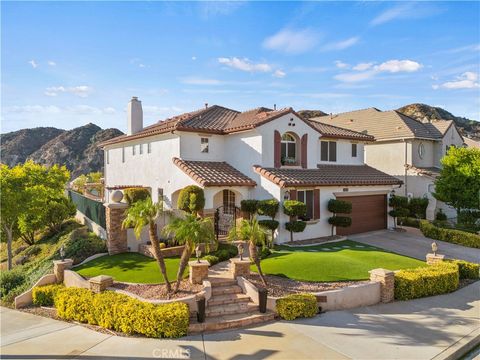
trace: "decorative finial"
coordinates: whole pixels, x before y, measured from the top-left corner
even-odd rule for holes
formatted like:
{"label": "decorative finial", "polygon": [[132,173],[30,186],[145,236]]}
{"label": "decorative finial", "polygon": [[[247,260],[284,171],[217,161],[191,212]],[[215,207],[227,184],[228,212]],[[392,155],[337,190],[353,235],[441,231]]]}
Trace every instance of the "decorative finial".
{"label": "decorative finial", "polygon": [[244,246],[243,241],[241,242],[239,242],[237,246],[240,258],[240,260],[244,260],[243,259]]}
{"label": "decorative finial", "polygon": [[197,245],[195,249],[196,256],[197,258],[197,262],[200,263],[200,259],[202,252],[200,248],[200,245]]}
{"label": "decorative finial", "polygon": [[438,246],[436,242],[434,241],[431,245],[432,250],[435,256],[436,256],[437,250],[438,250]]}
{"label": "decorative finial", "polygon": [[65,256],[65,252],[64,245],[62,245],[59,251],[60,255],[62,261],[64,261]]}

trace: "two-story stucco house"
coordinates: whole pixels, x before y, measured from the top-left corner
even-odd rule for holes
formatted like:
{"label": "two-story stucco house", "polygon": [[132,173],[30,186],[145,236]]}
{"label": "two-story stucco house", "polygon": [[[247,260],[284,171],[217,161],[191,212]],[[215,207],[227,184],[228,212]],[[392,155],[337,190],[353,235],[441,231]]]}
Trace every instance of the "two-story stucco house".
{"label": "two-story stucco house", "polygon": [[440,160],[446,153],[450,146],[462,147],[465,141],[452,121],[440,120],[423,123],[396,111],[381,111],[375,108],[366,109],[315,118],[311,121],[345,128],[374,136],[376,141],[367,144],[365,148],[365,163],[375,168],[401,179],[404,183],[403,191],[405,196],[428,197],[430,202],[426,217],[432,219],[440,207],[449,217],[456,217],[455,210],[441,202],[437,202],[432,195],[434,191],[434,180],[438,176],[441,166]]}
{"label": "two-story stucco house", "polygon": [[[150,189],[154,201],[163,200],[168,208],[175,209],[180,190],[186,186],[194,184],[204,189],[206,199],[205,214],[213,214],[218,208],[220,219],[228,219],[244,199],[276,199],[281,202],[287,199],[298,199],[307,205],[307,227],[303,233],[296,234],[295,240],[310,239],[329,235],[332,231],[327,219],[332,215],[327,209],[328,200],[339,197],[353,202],[352,227],[338,230],[341,235],[386,228],[392,225],[392,219],[387,216],[387,198],[393,189],[401,186],[401,180],[364,164],[364,145],[374,143],[374,138],[370,135],[302,119],[292,108],[277,110],[262,108],[241,112],[216,105],[181,115],[144,127],[141,102],[134,97],[128,105],[128,134],[104,142],[102,146],[105,152],[105,185],[108,193],[116,189],[134,186],[142,186]],[[280,226],[275,240],[279,243],[289,241],[289,234],[284,227],[289,218],[280,210],[277,216]]]}

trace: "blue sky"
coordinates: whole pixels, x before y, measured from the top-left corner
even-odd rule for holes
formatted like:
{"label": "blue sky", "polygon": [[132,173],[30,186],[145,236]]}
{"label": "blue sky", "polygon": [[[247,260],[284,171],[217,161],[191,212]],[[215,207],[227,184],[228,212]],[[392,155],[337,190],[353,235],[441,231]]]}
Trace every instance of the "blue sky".
{"label": "blue sky", "polygon": [[131,96],[138,96],[143,102],[145,126],[169,116],[203,107],[204,103],[217,104],[241,110],[262,106],[292,107],[296,109],[318,109],[333,113],[375,106],[386,111],[415,101],[443,107],[457,115],[480,120],[479,82],[480,46],[480,2],[474,2],[214,2],[81,2],[1,2],[2,132],[37,126],[54,126],[67,129],[93,122],[102,127],[126,128],[126,105]]}

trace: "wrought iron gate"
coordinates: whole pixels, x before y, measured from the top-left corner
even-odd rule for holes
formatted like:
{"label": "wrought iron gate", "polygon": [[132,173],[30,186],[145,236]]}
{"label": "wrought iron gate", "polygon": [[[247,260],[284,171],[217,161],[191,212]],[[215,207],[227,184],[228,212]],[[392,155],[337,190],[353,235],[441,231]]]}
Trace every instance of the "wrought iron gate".
{"label": "wrought iron gate", "polygon": [[227,236],[231,228],[236,226],[236,222],[240,215],[240,209],[235,206],[221,206],[216,209],[214,218],[215,232],[218,241],[219,236]]}

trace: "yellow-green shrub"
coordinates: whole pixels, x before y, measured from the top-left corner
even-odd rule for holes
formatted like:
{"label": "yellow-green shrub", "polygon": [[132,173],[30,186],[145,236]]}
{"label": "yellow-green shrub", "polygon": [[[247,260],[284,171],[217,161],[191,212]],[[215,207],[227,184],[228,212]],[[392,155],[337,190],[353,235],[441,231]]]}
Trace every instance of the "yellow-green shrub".
{"label": "yellow-green shrub", "polygon": [[411,269],[399,270],[395,275],[395,290],[394,288],[395,299],[402,300],[407,300],[429,296],[437,295],[451,292],[457,290],[459,283],[459,270],[456,264],[446,262],[426,267]]}
{"label": "yellow-green shrub", "polygon": [[95,294],[86,289],[67,288],[58,292],[55,301],[58,316],[67,320],[74,320],[98,325],[102,327],[130,334],[139,334],[151,337],[165,337],[172,338],[186,335],[189,323],[189,310],[186,304],[178,302],[157,305],[135,299],[128,296],[110,291]]}
{"label": "yellow-green shrub", "polygon": [[64,286],[59,284],[54,284],[52,285],[48,285],[37,287],[32,288],[32,294],[33,304],[37,306],[54,306],[54,296],[59,290],[64,288]]}
{"label": "yellow-green shrub", "polygon": [[479,279],[480,275],[480,265],[475,263],[469,262],[462,260],[452,260],[451,262],[456,264],[458,266],[459,274],[460,279]]}
{"label": "yellow-green shrub", "polygon": [[311,294],[293,294],[277,300],[276,304],[276,308],[278,313],[283,319],[288,320],[293,320],[299,317],[311,317],[315,316],[318,312],[317,300],[315,296]]}

